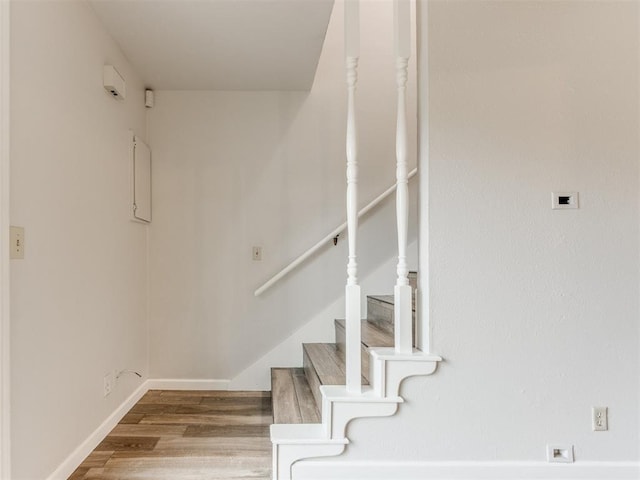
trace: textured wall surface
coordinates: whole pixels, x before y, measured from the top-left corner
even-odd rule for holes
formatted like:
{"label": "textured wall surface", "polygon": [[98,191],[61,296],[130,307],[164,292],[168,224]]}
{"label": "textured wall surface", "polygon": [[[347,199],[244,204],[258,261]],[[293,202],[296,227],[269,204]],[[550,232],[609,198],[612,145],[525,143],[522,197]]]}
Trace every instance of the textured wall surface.
{"label": "textured wall surface", "polygon": [[[429,111],[430,147],[420,164],[429,171],[430,226],[422,222],[430,237],[431,334],[433,350],[446,359],[434,377],[407,380],[403,390],[407,400],[396,418],[354,422],[348,459],[412,459],[422,461],[546,461],[546,444],[574,445],[576,461],[639,461],[639,366],[638,161],[639,155],[638,4],[633,2],[519,2],[464,1],[428,3],[428,35],[423,35],[422,51],[429,55]],[[551,210],[552,191],[579,191],[580,209]],[[610,421],[608,432],[591,431],[591,406],[609,406]],[[394,434],[397,441],[368,444],[367,439]]]}
{"label": "textured wall surface", "polygon": [[[130,129],[144,138],[146,134],[143,86],[110,37],[104,31],[86,2],[11,2],[11,224],[25,227],[25,259],[11,261],[12,479],[44,479],[131,394],[141,381],[135,377],[123,376],[110,396],[103,398],[103,377],[108,371],[131,369],[147,372],[146,226],[129,221],[130,183]],[[113,64],[127,81],[127,99],[117,102],[103,88],[103,64]]]}
{"label": "textured wall surface", "polygon": [[[333,316],[344,316],[340,302],[346,281],[346,234],[342,234],[337,248],[330,243],[320,253],[257,299],[252,295],[255,289],[345,220],[345,173],[346,85],[343,55],[342,4],[335,6],[312,92],[157,92],[156,107],[149,112],[150,141],[154,154],[154,221],[150,228],[150,276],[151,282],[150,365],[153,378],[231,379],[322,312],[326,321],[325,335],[331,334]],[[360,202],[362,206],[395,182],[395,79],[391,29],[392,2],[362,3],[362,54],[358,102],[360,144]],[[365,278],[397,252],[393,197],[375,213],[363,219],[359,241],[361,278]],[[367,293],[391,293],[395,274],[392,266],[377,291]],[[252,262],[251,246],[263,246],[263,261]],[[415,105],[411,136],[415,146]],[[263,365],[263,379],[268,379],[268,364]],[[409,89],[415,99],[415,76]],[[415,237],[416,211],[414,207],[412,221]],[[409,153],[415,166],[415,150]]]}

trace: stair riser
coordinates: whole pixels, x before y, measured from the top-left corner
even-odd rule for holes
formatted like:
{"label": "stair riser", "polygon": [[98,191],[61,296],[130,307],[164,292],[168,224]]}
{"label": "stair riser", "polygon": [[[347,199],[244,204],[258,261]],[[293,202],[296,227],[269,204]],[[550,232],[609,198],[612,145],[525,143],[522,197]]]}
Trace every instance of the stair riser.
{"label": "stair riser", "polygon": [[412,289],[414,293],[417,288],[417,272],[409,272],[408,277],[409,283],[412,288]]}
{"label": "stair riser", "polygon": [[[380,328],[388,332],[392,335],[394,334],[394,321],[395,317],[394,310],[394,305],[372,298],[368,298],[367,303],[367,314],[368,320]],[[414,308],[412,315],[412,330],[413,346],[416,347],[416,314]]]}
{"label": "stair riser", "polygon": [[274,423],[279,424],[297,424],[304,423],[309,424],[318,423],[320,420],[319,412],[312,392],[308,384],[303,368],[271,368],[271,383],[274,401],[273,404],[273,415]]}
{"label": "stair riser", "polygon": [[292,385],[292,379],[289,369],[285,369],[271,368],[271,381],[273,397],[279,401],[273,402],[273,415],[274,423],[301,423],[301,419],[298,408],[296,408],[296,403],[295,391],[291,388],[287,388],[288,385]]}
{"label": "stair riser", "polygon": [[[382,328],[392,333],[394,328],[394,306],[392,301],[390,303],[374,297],[367,297],[367,316],[368,320],[373,321]],[[412,291],[412,297],[414,330],[415,332],[415,311],[417,280],[417,272],[409,272],[408,278]]]}
{"label": "stair riser", "polygon": [[307,353],[303,347],[303,364],[304,372],[316,403],[316,406],[319,411],[321,410],[322,400],[320,389],[321,382],[317,373]]}
{"label": "stair riser", "polygon": [[[338,349],[341,353],[344,359],[345,351],[346,337],[346,333],[344,329],[341,324],[334,323],[335,329],[335,336]],[[369,367],[370,356],[368,352],[368,348],[364,345],[361,345],[361,375],[370,382]]]}
{"label": "stair riser", "polygon": [[385,302],[380,301],[374,298],[367,298],[367,316],[368,320],[373,321],[382,328],[392,333],[393,333],[394,321],[394,306]]}

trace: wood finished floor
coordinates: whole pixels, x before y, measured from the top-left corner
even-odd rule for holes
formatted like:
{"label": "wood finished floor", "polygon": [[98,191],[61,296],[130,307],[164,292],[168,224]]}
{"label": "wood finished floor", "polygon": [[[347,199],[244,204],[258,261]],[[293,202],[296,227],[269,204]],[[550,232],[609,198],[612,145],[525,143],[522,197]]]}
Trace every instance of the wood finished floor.
{"label": "wood finished floor", "polygon": [[69,478],[70,480],[184,480],[271,479],[271,445],[269,435],[269,426],[272,422],[272,405],[270,392],[187,391],[169,391],[151,390],[140,400]]}

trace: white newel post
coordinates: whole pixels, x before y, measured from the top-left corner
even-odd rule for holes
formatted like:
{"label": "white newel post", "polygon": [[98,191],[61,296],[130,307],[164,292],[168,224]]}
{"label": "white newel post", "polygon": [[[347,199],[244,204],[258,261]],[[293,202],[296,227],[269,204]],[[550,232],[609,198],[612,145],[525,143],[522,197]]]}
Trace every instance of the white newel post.
{"label": "white newel post", "polygon": [[345,0],[345,37],[346,71],[348,91],[346,145],[347,169],[347,218],[348,248],[347,283],[345,291],[346,314],[346,389],[352,393],[361,393],[361,358],[360,354],[361,342],[361,295],[357,277],[357,260],[356,247],[357,243],[358,213],[357,188],[358,176],[357,151],[357,138],[355,112],[355,95],[357,79],[357,69],[359,54],[359,5],[358,0]]}
{"label": "white newel post", "polygon": [[394,21],[396,64],[397,100],[396,154],[397,160],[396,178],[397,182],[396,201],[397,226],[398,234],[398,252],[397,281],[394,289],[395,305],[395,348],[398,353],[412,353],[412,291],[408,278],[407,252],[408,212],[408,174],[407,149],[406,91],[408,63],[410,53],[410,5],[409,0],[394,0]]}

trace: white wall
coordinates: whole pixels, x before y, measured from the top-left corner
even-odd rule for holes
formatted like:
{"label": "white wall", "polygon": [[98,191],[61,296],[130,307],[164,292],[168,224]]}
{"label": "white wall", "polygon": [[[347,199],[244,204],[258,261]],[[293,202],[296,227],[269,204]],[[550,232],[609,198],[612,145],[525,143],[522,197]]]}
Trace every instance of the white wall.
{"label": "white wall", "polygon": [[[9,271],[9,238],[3,234],[0,238],[0,477],[10,477],[10,342],[10,311],[9,304],[10,300],[9,291],[10,280]],[[10,92],[10,51],[9,47],[10,43],[10,6],[8,2],[1,2],[0,7],[0,157],[0,230],[4,232],[9,228],[9,165],[10,123],[9,114]]]}
{"label": "white wall", "polygon": [[[302,365],[302,343],[336,343],[334,324],[331,320],[337,318],[344,318],[345,305],[344,296],[340,296],[320,310],[314,313],[309,321],[280,342],[272,349],[234,377],[228,388],[232,390],[271,390],[269,371],[271,366],[286,367],[298,367]],[[396,271],[397,261],[397,256],[393,256],[359,279],[363,295],[362,313],[366,312],[366,295],[388,294],[393,291],[393,277]],[[388,201],[375,216],[375,221],[370,221],[363,225],[363,229],[372,235],[376,232],[383,231],[394,218],[395,212],[395,205],[394,201]],[[411,227],[410,234],[411,242],[408,246],[408,264],[412,266],[417,264],[417,246],[416,229]],[[343,248],[338,251],[336,257],[342,259],[346,253],[346,242],[343,242]],[[412,199],[416,199],[415,189],[411,189]],[[415,201],[410,205],[415,208]]]}
{"label": "white wall", "polygon": [[[431,313],[433,349],[446,359],[433,377],[407,379],[402,392],[407,400],[395,418],[355,421],[349,430],[352,441],[344,460],[376,459],[457,462],[486,461],[545,461],[545,446],[549,443],[575,445],[576,463],[640,461],[638,259],[638,158],[639,151],[638,4],[634,2],[503,2],[473,1],[429,2],[430,160],[430,205]],[[580,191],[580,210],[551,211],[551,191]],[[609,406],[609,432],[591,431],[591,406]],[[528,464],[517,465],[508,478],[524,478]],[[535,478],[558,478],[568,470]],[[588,478],[614,478],[605,472]],[[395,442],[378,441],[395,435]],[[466,471],[478,479],[478,471]]]}
{"label": "white wall", "polygon": [[[272,275],[345,220],[345,157],[346,91],[343,52],[342,3],[336,3],[312,92],[232,92],[156,91],[156,105],[149,113],[149,133],[154,156],[153,194],[154,219],[150,232],[151,325],[150,330],[151,376],[156,378],[231,379],[343,296],[346,273],[345,234],[336,248],[330,245],[302,268],[257,299],[252,292]],[[362,54],[358,95],[360,127],[361,202],[362,206],[395,181],[395,80],[391,30],[392,2],[365,2],[362,6]],[[364,278],[396,252],[395,221],[391,212],[364,225],[360,240],[360,274]],[[263,261],[251,260],[251,246],[263,246]],[[391,293],[395,272],[390,268],[387,288],[382,293]],[[269,364],[263,364],[262,379],[267,379]],[[332,317],[326,317],[327,333],[332,329]]]}
{"label": "white wall", "polygon": [[[25,227],[25,259],[11,262],[12,444],[13,479],[45,479],[141,383],[137,377],[124,376],[109,397],[103,399],[103,376],[110,370],[130,368],[147,373],[146,227],[129,221],[129,128],[144,137],[146,133],[143,86],[112,40],[107,36],[86,2],[11,2],[11,223]],[[127,81],[127,99],[123,102],[114,101],[102,88],[102,65],[114,64]]]}

